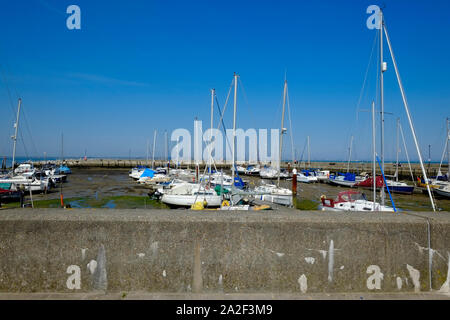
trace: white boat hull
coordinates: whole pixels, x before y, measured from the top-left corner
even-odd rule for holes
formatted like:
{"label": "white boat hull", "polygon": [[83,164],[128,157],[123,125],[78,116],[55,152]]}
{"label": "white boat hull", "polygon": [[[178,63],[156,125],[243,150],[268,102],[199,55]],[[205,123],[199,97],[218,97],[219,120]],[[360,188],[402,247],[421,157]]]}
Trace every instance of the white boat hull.
{"label": "white boat hull", "polygon": [[220,207],[222,202],[222,197],[215,195],[191,195],[163,194],[161,201],[167,205],[174,207],[190,207],[196,202],[202,202],[205,200],[208,204],[204,207]]}

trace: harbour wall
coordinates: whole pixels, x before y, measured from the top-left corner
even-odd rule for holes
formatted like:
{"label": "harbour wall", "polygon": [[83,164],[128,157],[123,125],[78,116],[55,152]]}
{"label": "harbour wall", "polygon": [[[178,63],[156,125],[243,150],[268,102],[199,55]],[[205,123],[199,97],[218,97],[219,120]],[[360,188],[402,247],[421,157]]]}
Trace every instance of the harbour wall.
{"label": "harbour wall", "polygon": [[288,209],[274,211],[228,212],[177,210],[49,209],[2,209],[0,213],[0,292],[50,292],[75,293],[104,291],[110,292],[223,293],[282,293],[387,292],[436,292],[449,293],[450,225],[450,213],[348,213],[299,211]]}
{"label": "harbour wall", "polygon": [[[66,159],[65,162],[70,168],[126,168],[130,169],[139,165],[152,167],[152,161],[143,159]],[[332,172],[347,172],[348,165],[347,162],[313,162],[310,164],[302,162],[297,165],[297,168],[303,169],[314,168],[319,168],[323,170],[329,170]],[[372,173],[372,163],[368,162],[359,162],[357,163],[350,163],[349,168],[349,172],[359,173],[363,172]],[[403,179],[411,179],[411,174],[408,164],[402,163],[399,167],[399,177]],[[437,176],[440,164],[435,163],[425,164],[425,168],[428,176]],[[396,170],[395,163],[385,162],[385,175],[394,175]],[[415,178],[423,175],[419,163],[411,163],[411,170]],[[215,164],[217,169],[229,170],[232,163],[223,161]],[[167,167],[168,162],[163,160],[154,160],[154,167]],[[179,165],[180,168],[195,168],[195,164],[180,162]],[[281,168],[291,169],[292,165],[287,162],[281,162]],[[443,163],[440,170],[443,174],[447,173],[448,164]],[[199,165],[201,171],[208,164],[202,161]],[[170,167],[173,168],[177,165],[175,162],[171,160]],[[270,166],[270,162],[267,163],[261,162],[261,166],[267,165]],[[41,165],[45,162],[36,162],[35,165]],[[247,162],[237,163],[246,166]],[[381,173],[377,165],[377,174]]]}

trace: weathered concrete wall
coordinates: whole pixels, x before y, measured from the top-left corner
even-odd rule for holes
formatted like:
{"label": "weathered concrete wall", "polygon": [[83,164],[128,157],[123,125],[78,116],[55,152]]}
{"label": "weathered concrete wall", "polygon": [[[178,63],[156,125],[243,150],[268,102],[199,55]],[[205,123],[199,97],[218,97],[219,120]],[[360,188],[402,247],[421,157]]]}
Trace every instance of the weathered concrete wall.
{"label": "weathered concrete wall", "polygon": [[[294,211],[224,212],[177,210],[41,209],[0,210],[0,292],[87,292],[95,290],[120,291],[177,292],[299,292],[361,292],[376,291],[395,292],[428,291],[430,287],[429,277],[431,264],[432,290],[448,289],[448,269],[450,246],[450,213],[410,214],[374,213],[334,213]],[[430,232],[432,258],[428,249],[428,228]]]}

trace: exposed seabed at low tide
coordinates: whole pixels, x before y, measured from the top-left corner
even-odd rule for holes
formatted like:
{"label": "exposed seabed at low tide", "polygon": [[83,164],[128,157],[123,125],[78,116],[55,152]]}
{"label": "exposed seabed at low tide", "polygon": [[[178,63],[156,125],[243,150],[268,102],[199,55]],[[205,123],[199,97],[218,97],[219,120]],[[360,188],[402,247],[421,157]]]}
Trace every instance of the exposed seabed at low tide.
{"label": "exposed seabed at low tide", "polygon": [[[128,169],[105,169],[99,168],[81,169],[74,168],[72,174],[68,176],[67,182],[62,184],[62,192],[65,205],[69,205],[73,208],[106,208],[115,209],[138,208],[168,208],[157,200],[151,200],[147,193],[151,190],[148,186],[138,184],[128,176]],[[298,194],[295,203],[296,208],[302,210],[316,210],[320,202],[321,195],[325,195],[329,198],[333,198],[340,192],[349,189],[347,188],[334,186],[324,183],[305,184],[299,182],[297,188]],[[417,189],[413,195],[392,194],[397,208],[406,211],[432,211],[428,195]],[[56,208],[61,207],[60,195],[60,185],[45,194],[33,194],[33,201],[34,207],[49,208]],[[437,207],[444,211],[450,211],[450,199],[435,198]],[[243,179],[248,181],[250,187],[260,185],[263,181],[258,177],[243,176]],[[364,193],[368,199],[372,200],[372,189],[357,189]],[[283,179],[280,183],[281,187],[291,188],[292,181]],[[3,207],[19,207],[19,203],[3,204]],[[386,204],[391,205],[389,197],[386,192]],[[26,195],[25,202],[30,204],[30,197]],[[277,183],[275,181],[264,180],[268,183]],[[379,202],[379,191],[377,195]]]}

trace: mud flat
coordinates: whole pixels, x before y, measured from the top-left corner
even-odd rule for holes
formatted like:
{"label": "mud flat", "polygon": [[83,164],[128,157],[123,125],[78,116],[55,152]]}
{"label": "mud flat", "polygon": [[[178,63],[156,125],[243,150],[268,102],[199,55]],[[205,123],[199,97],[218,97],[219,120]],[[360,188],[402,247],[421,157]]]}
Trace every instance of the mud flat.
{"label": "mud flat", "polygon": [[[129,177],[127,168],[73,168],[67,182],[62,184],[62,192],[65,203],[69,203],[71,207],[92,208],[116,208],[120,209],[147,208],[161,209],[166,207],[162,204],[148,197],[149,186],[138,184]],[[320,202],[321,195],[325,195],[330,198],[334,198],[338,193],[348,189],[343,187],[333,186],[326,183],[316,183],[312,184],[298,183],[298,192],[296,204],[296,208],[302,210],[316,210]],[[393,194],[396,207],[406,211],[432,211],[428,195],[418,190],[412,195]],[[60,207],[60,187],[59,185],[47,194],[33,194],[33,199],[36,207]],[[276,183],[276,180],[263,180],[258,177],[243,176],[243,179],[248,181],[250,188],[264,183]],[[444,211],[450,211],[450,199],[436,198],[437,207]],[[292,182],[288,180],[281,180],[280,185],[287,188],[291,188]],[[372,191],[368,189],[357,189],[364,192],[368,199],[372,200]],[[17,207],[19,203],[11,203],[5,207]],[[391,204],[386,192],[386,204]],[[30,202],[29,195],[25,201]]]}

